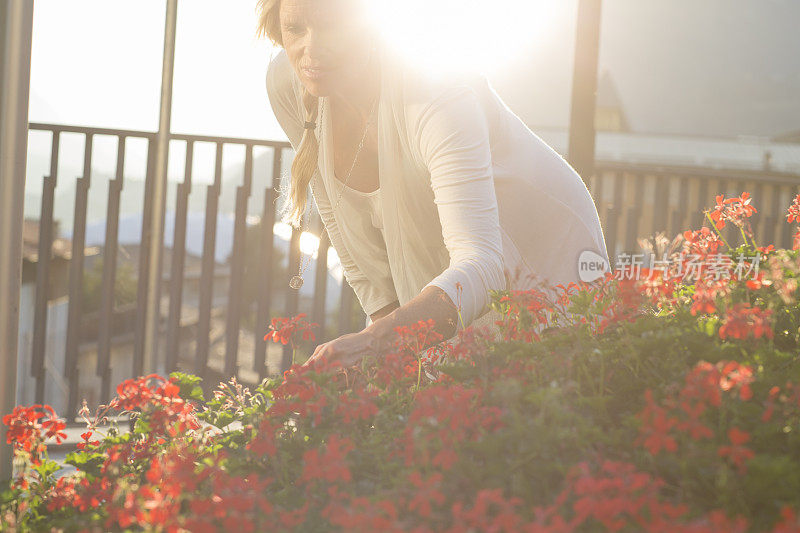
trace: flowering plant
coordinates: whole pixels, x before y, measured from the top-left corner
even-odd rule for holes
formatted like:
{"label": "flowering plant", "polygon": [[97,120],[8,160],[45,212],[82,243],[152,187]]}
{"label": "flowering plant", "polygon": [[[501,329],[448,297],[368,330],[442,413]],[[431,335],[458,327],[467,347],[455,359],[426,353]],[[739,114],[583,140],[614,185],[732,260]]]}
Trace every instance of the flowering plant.
{"label": "flowering plant", "polygon": [[[687,231],[670,241],[657,236],[651,247],[670,259],[662,267],[624,264],[591,283],[491,293],[492,305],[501,314],[496,335],[485,329],[463,328],[452,343],[429,337],[430,323],[402,329],[393,350],[381,359],[366,358],[354,369],[323,363],[312,369],[295,364],[285,373],[249,388],[232,379],[206,400],[198,377],[180,373],[127,380],[117,388],[117,398],[92,418],[78,450],[66,456],[77,471],[63,476],[43,445],[63,432],[63,424],[46,406],[19,407],[4,419],[21,468],[0,499],[0,529],[11,531],[303,531],[681,531],[800,531],[800,314],[795,293],[800,270],[798,251],[756,246],[749,228],[750,198],[744,194],[735,202],[718,196],[711,227]],[[102,419],[111,409],[137,415],[130,433],[101,429]],[[733,248],[719,234],[718,222],[742,227],[743,243]],[[280,339],[297,332],[283,329],[290,319],[271,329]],[[788,210],[790,223],[800,214],[800,195]],[[737,271],[734,262],[740,254],[749,271]]]}
{"label": "flowering plant", "polygon": [[297,348],[301,341],[315,340],[314,328],[320,325],[316,323],[310,323],[305,320],[306,313],[300,313],[293,317],[276,317],[271,320],[268,333],[264,337],[265,341],[271,340],[275,342],[279,342],[284,345],[290,344],[292,351],[292,364],[294,364]]}

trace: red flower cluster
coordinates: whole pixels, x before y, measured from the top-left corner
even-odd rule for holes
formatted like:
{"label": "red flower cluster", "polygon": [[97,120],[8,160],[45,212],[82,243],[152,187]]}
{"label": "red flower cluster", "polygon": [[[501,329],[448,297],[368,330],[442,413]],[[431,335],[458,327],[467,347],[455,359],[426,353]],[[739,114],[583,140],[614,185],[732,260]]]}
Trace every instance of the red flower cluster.
{"label": "red flower cluster", "polygon": [[352,391],[344,391],[339,395],[335,411],[342,419],[343,423],[348,424],[357,420],[369,420],[379,412],[376,400],[379,394],[378,391],[373,389],[369,390],[363,387],[358,387]]}
{"label": "red flower cluster", "polygon": [[773,338],[774,334],[771,323],[772,310],[752,307],[746,302],[741,302],[726,310],[726,315],[720,328],[719,334],[722,339],[731,338],[744,339],[750,336],[757,339],[762,337]]}
{"label": "red flower cluster", "polygon": [[707,227],[704,226],[698,230],[688,230],[683,233],[684,241],[684,251],[689,254],[693,254],[703,256],[717,253],[724,243],[720,238],[718,234]]}
{"label": "red flower cluster", "polygon": [[[737,392],[738,394],[725,396],[727,402],[736,398],[740,401],[750,401],[753,396],[750,386],[754,379],[752,369],[735,361],[721,361],[715,365],[701,360],[686,376],[683,388],[678,392],[666,398],[659,404],[654,400],[652,391],[647,390],[645,395],[646,405],[638,416],[641,423],[638,444],[642,445],[653,455],[657,455],[663,450],[667,452],[678,452],[678,442],[687,438],[692,440],[711,439],[716,435],[711,425],[704,422],[703,416],[711,407],[717,414],[723,405],[723,394]],[[728,458],[743,472],[746,468],[745,462],[753,456],[753,452],[742,445],[750,438],[748,434],[732,426],[727,433],[732,445],[720,447],[717,452],[720,457]]]}
{"label": "red flower cluster", "polygon": [[416,323],[409,326],[400,326],[393,328],[397,335],[392,346],[399,351],[407,350],[416,356],[430,345],[440,342],[444,337],[435,330],[435,322],[432,318],[427,320],[420,320]]}
{"label": "red flower cluster", "polygon": [[354,447],[351,440],[333,433],[321,451],[315,448],[306,451],[303,457],[303,470],[297,482],[301,484],[310,484],[320,481],[325,481],[329,483],[346,482],[351,480],[351,473],[346,461],[346,456]]}
{"label": "red flower cluster", "polygon": [[[156,374],[151,374],[147,376],[126,380],[117,386],[117,396],[109,404],[110,408],[125,411],[139,410],[149,413],[148,423],[152,431],[148,439],[166,435],[173,437],[189,430],[195,430],[201,427],[196,417],[194,405],[182,399],[179,394],[180,388],[175,384],[173,379],[168,380]],[[148,384],[152,380],[157,382],[153,385]]]}
{"label": "red flower cluster", "polygon": [[45,440],[55,437],[57,443],[61,443],[67,436],[63,431],[66,427],[65,422],[57,417],[52,407],[48,405],[37,404],[29,407],[17,406],[12,413],[3,417],[3,422],[8,428],[6,438],[7,443],[14,445],[15,449],[22,450],[30,454],[30,459],[33,464],[40,464],[41,455],[46,449]]}
{"label": "red flower cluster", "polygon": [[800,387],[791,381],[787,381],[783,387],[773,386],[768,393],[768,397],[764,403],[765,409],[760,420],[764,422],[768,422],[772,420],[777,407],[781,421],[795,420],[800,419]]}
{"label": "red flower cluster", "polygon": [[503,319],[499,323],[503,340],[508,341],[523,341],[528,343],[541,340],[540,333],[543,328],[548,326],[555,311],[555,305],[546,292],[535,288],[527,290],[510,290],[508,295],[501,298],[500,303],[506,305]]}
{"label": "red flower cluster", "polygon": [[710,214],[710,218],[715,222],[717,229],[721,229],[725,227],[725,222],[728,221],[738,226],[742,226],[744,218],[748,218],[757,212],[755,207],[750,205],[751,199],[748,192],[743,192],[741,197],[726,198],[725,200],[724,195],[716,195],[716,206]]}
{"label": "red flower cluster", "polygon": [[800,193],[794,197],[792,204],[789,207],[787,211],[787,222],[789,223],[796,222],[800,223]]}
{"label": "red flower cluster", "polygon": [[719,448],[718,453],[721,457],[730,459],[742,473],[747,469],[745,463],[755,455],[752,450],[743,445],[750,440],[750,434],[735,427],[728,430],[728,437],[731,443],[730,445],[723,446]]}
{"label": "red flower cluster", "polygon": [[646,473],[637,471],[634,464],[605,460],[596,468],[586,461],[577,465],[568,473],[566,486],[556,497],[552,505],[536,509],[537,527],[528,531],[552,532],[577,530],[582,526],[599,525],[608,531],[619,531],[628,525],[644,531],[678,531],[678,520],[688,512],[686,505],[673,505],[663,501],[659,492],[664,483]]}
{"label": "red flower cluster", "polygon": [[293,348],[299,343],[300,339],[305,340],[315,340],[316,338],[312,330],[320,325],[316,323],[310,323],[303,319],[307,313],[300,313],[293,317],[277,317],[273,318],[269,327],[269,331],[264,338],[265,341],[271,340],[285,345],[291,343]]}
{"label": "red flower cluster", "polygon": [[[800,223],[800,193],[793,200],[793,201],[787,212],[787,222],[791,223],[796,222]],[[797,229],[793,237],[793,250],[797,250],[800,249],[800,228]]]}
{"label": "red flower cluster", "polygon": [[437,466],[446,470],[454,464],[458,457],[458,448],[460,444],[479,438],[483,433],[503,426],[500,408],[481,405],[482,390],[478,388],[467,388],[459,384],[444,386],[434,386],[421,390],[415,399],[414,409],[409,416],[409,420],[404,435],[403,453],[407,466],[418,464]]}

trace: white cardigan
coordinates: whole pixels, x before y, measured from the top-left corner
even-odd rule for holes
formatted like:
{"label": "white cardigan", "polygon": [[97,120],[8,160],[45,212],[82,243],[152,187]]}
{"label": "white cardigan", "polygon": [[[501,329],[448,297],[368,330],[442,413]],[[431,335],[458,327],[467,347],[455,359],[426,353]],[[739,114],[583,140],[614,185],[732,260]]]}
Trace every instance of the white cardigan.
{"label": "white cardigan", "polygon": [[[457,282],[461,284],[460,305],[464,328],[488,311],[489,289],[526,289],[532,282],[513,275],[536,275],[552,284],[578,281],[578,255],[588,249],[608,259],[604,238],[595,204],[581,178],[563,158],[539,138],[504,104],[483,74],[465,73],[456,77],[438,77],[417,68],[387,48],[380,47],[381,85],[377,122],[380,195],[386,245],[385,254],[377,253],[374,247],[361,246],[358,232],[332,207],[341,185],[331,171],[319,172],[329,154],[317,127],[321,163],[311,184],[312,195],[348,281],[367,316],[396,300],[403,306],[430,284],[441,288],[457,304]],[[302,86],[283,49],[270,62],[265,79],[272,110],[296,151],[303,135]],[[365,272],[384,272],[380,279],[371,279]]]}

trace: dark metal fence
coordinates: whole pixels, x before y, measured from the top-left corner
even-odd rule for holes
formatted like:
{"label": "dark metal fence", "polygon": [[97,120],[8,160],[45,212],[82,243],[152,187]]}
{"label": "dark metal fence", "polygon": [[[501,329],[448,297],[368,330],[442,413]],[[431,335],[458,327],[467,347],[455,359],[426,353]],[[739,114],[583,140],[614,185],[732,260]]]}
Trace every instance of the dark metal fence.
{"label": "dark metal fence", "polygon": [[[274,264],[276,205],[285,150],[291,150],[289,143],[260,140],[171,134],[170,140],[186,142],[184,179],[177,186],[174,233],[168,285],[157,300],[167,300],[168,310],[158,335],[164,338],[163,369],[167,372],[178,370],[194,373],[213,383],[214,378],[228,379],[240,370],[242,354],[239,343],[241,329],[247,206],[253,194],[263,194],[258,253],[265,272],[258,277],[252,351],[247,358],[253,373],[261,379],[277,372],[268,366],[265,335],[272,316],[293,316],[301,312],[307,313],[309,321],[320,324],[317,343],[326,341],[326,297],[328,240],[318,216],[311,221],[321,242],[316,261],[313,300],[307,309],[300,306],[299,294],[285,283],[274,286],[270,266]],[[85,135],[83,174],[76,180],[71,259],[69,263],[68,313],[64,362],[64,379],[68,387],[66,419],[73,421],[79,408],[79,345],[87,340],[81,338],[82,300],[87,205],[92,178],[92,146],[94,138],[99,135],[117,137],[116,174],[109,183],[103,256],[101,302],[98,314],[96,372],[100,388],[97,398],[101,403],[110,400],[112,383],[112,320],[120,311],[114,304],[114,294],[121,194],[125,187],[126,139],[144,139],[147,144],[147,164],[142,209],[142,227],[138,261],[137,294],[132,356],[124,372],[132,377],[155,371],[144,367],[144,335],[150,240],[156,238],[151,230],[155,143],[155,133],[31,123],[29,129],[52,132],[50,173],[43,177],[38,243],[39,251],[36,275],[35,304],[31,360],[31,376],[35,381],[35,402],[45,403],[45,357],[51,262],[43,259],[50,257],[54,239],[54,195],[58,179],[60,137],[65,132]],[[185,243],[195,144],[200,142],[216,145],[214,182],[206,186],[204,242],[201,260],[197,320],[194,328],[194,363],[180,368],[177,356],[182,336],[181,315],[184,286],[184,268],[187,257]],[[236,190],[233,240],[227,288],[227,306],[214,305],[212,299],[215,271],[216,225],[222,181],[222,149],[225,144],[244,146],[244,182]],[[336,331],[338,335],[353,331],[365,320],[349,285],[343,280]],[[212,313],[225,317],[224,366],[221,373],[208,367]],[[271,184],[260,191],[253,190],[254,147],[264,147],[272,152]],[[300,230],[292,229],[287,271],[297,271],[300,258]],[[278,373],[288,368],[292,355],[292,347],[283,347]],[[282,302],[282,312],[274,313],[275,302]]]}

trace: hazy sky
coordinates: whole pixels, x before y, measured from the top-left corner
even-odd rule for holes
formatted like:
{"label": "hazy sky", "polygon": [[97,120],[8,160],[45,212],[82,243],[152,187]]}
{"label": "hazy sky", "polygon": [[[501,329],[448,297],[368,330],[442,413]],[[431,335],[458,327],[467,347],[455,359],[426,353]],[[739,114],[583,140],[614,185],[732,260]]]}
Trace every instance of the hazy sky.
{"label": "hazy sky", "polygon": [[[800,32],[796,31],[800,13],[800,0],[604,0],[601,34],[600,70],[608,69],[612,74],[633,131],[730,136],[744,134],[773,135],[800,128]],[[165,9],[165,0],[35,0],[29,121],[153,131],[157,130]],[[180,133],[276,139],[286,139],[270,110],[265,88],[265,72],[273,50],[268,41],[255,39],[256,0],[179,0],[172,117],[172,132]],[[447,13],[447,3],[457,6],[454,24],[428,24],[461,31],[453,58],[492,58],[489,79],[506,102],[530,127],[566,127],[569,121],[577,0],[435,0],[435,8],[418,7],[428,21]],[[49,136],[30,134],[30,169],[34,176],[44,175],[49,157]],[[63,136],[61,164],[71,166],[70,173],[82,165],[82,136]],[[97,137],[93,165],[114,168],[115,141]],[[144,147],[131,146],[126,170],[144,166]],[[370,0],[376,3],[414,8],[424,0]],[[211,158],[197,151],[198,168],[207,173],[212,172]],[[181,175],[181,162],[177,152],[170,160],[170,177]],[[406,27],[402,17],[391,17],[390,33]],[[469,8],[482,14],[482,18],[468,17]],[[487,4],[494,6],[490,12],[479,8]]]}
{"label": "hazy sky", "polygon": [[[153,131],[157,129],[165,12],[165,0],[35,0],[31,80],[30,122],[47,122]],[[255,39],[255,0],[227,0],[223,2],[203,0],[182,0],[179,4],[176,47],[173,101],[172,130],[176,132],[264,138],[280,135],[280,130],[268,108],[263,78],[271,51],[268,41]]]}
{"label": "hazy sky", "polygon": [[[135,130],[156,131],[158,122],[165,11],[165,0],[36,0],[34,10],[29,121]],[[286,139],[269,106],[265,86],[266,67],[276,51],[266,39],[255,39],[256,0],[179,0],[171,130],[177,133],[269,139]],[[574,13],[577,0],[494,0],[495,14],[489,18],[481,8],[486,0],[438,0],[439,10],[426,9],[428,21],[447,13],[446,2],[459,7],[458,23],[449,26],[461,32],[451,43],[459,57],[484,57],[483,67],[493,80],[513,73],[515,56],[561,57],[560,78],[550,78],[546,89],[566,96],[570,81]],[[29,191],[41,190],[38,178],[48,172],[50,135],[34,132],[29,136]],[[82,168],[83,136],[63,135],[59,168],[70,177]],[[92,166],[113,173],[116,144],[113,138],[96,137]],[[145,161],[145,148],[130,141],[125,170],[141,176]],[[563,97],[558,105],[541,105],[545,123],[563,122],[568,114],[568,98]],[[213,154],[199,150],[194,155],[201,173],[198,182],[210,180],[213,169]],[[170,177],[178,180],[182,173],[182,156],[170,157]],[[492,22],[482,39],[473,38],[478,25]],[[406,0],[406,10],[414,11],[414,0]],[[403,35],[394,35],[395,42],[402,42]],[[393,24],[390,32],[406,26]],[[521,16],[509,18],[506,14],[514,12]]]}
{"label": "hazy sky", "polygon": [[[165,0],[35,0],[31,81],[30,121],[148,130],[157,130],[165,8]],[[267,63],[274,51],[267,39],[255,39],[255,0],[179,0],[172,120],[173,132],[261,138],[285,138],[269,109],[264,82]],[[510,55],[506,50],[538,42],[540,53],[574,10],[575,0],[494,0],[494,18],[484,14],[480,24],[489,24],[492,33],[475,40],[474,35],[480,31],[464,0],[437,0],[437,5],[454,4],[457,20],[451,27],[460,29],[459,57]],[[426,18],[436,24],[448,8],[426,8]],[[406,0],[406,11],[418,13],[412,4],[421,0]],[[394,21],[393,29],[408,26]],[[517,12],[517,17],[508,18],[508,12]],[[474,0],[470,3],[479,6],[483,0]]]}
{"label": "hazy sky", "polygon": [[[773,135],[800,125],[800,34],[797,30],[800,2],[792,0],[604,0],[601,34],[600,69],[610,69],[635,130],[728,135],[748,134]],[[31,121],[149,130],[157,129],[165,8],[165,0],[35,0],[29,117]],[[533,126],[564,127],[568,123],[577,0],[440,0],[427,4],[419,0],[372,0],[375,4],[441,6],[406,10],[415,13],[424,12],[433,26],[459,29],[462,53],[450,54],[455,58],[494,57],[489,78],[513,110]],[[173,132],[264,138],[285,138],[270,111],[264,85],[266,67],[273,51],[267,40],[255,40],[255,0],[179,0],[172,123]],[[464,14],[471,6],[492,5],[477,22]],[[402,17],[394,15],[389,34],[409,25]],[[437,16],[454,12],[451,25],[437,23]]]}

